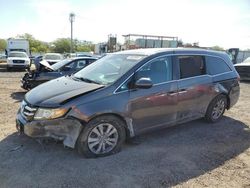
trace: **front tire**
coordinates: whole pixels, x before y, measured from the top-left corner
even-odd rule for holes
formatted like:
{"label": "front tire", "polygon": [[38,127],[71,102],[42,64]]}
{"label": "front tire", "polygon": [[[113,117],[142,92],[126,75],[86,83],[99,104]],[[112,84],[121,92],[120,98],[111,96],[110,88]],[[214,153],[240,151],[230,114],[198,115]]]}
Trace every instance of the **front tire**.
{"label": "front tire", "polygon": [[78,139],[77,146],[78,152],[88,158],[101,157],[110,155],[119,152],[121,148],[121,146],[125,140],[126,135],[125,134],[125,126],[124,122],[120,119],[114,116],[100,116],[90,121],[83,130]]}
{"label": "front tire", "polygon": [[206,113],[205,118],[208,122],[214,123],[220,120],[224,113],[226,108],[227,108],[227,99],[225,95],[219,95],[213,99],[209,105]]}

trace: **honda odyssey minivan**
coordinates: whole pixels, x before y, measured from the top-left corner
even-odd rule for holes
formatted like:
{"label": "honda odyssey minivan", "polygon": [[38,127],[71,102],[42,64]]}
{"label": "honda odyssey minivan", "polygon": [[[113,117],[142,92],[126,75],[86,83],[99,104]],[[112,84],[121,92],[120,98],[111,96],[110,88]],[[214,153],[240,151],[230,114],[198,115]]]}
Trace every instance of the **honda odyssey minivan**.
{"label": "honda odyssey minivan", "polygon": [[109,155],[118,152],[125,139],[138,135],[146,131],[171,126],[200,118],[213,122],[220,120],[225,110],[231,108],[237,101],[239,97],[239,76],[226,53],[212,51],[200,49],[187,49],[183,48],[169,49],[155,49],[142,49],[125,51],[109,54],[78,72],[72,75],[59,78],[38,86],[27,93],[18,112],[16,121],[18,130],[31,137],[39,138],[48,137],[63,141],[64,145],[74,148],[87,157],[96,157]]}

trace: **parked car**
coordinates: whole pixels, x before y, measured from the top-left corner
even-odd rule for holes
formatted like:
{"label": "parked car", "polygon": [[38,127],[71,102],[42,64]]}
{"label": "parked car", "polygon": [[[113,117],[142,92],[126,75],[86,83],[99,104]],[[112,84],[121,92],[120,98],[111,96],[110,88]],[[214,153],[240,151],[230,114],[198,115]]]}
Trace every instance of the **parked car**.
{"label": "parked car", "polygon": [[36,62],[35,64],[36,68],[34,71],[30,71],[24,75],[21,81],[22,83],[22,88],[29,90],[43,83],[48,81],[65,75],[69,75],[75,72],[80,70],[93,62],[97,60],[97,58],[85,57],[83,58],[78,58],[66,59],[59,62],[55,64],[51,65],[46,61],[45,60],[39,61],[38,60],[38,65]]}
{"label": "parked car", "polygon": [[51,137],[63,141],[64,145],[72,148],[76,147],[79,153],[89,157],[96,157],[109,155],[119,151],[124,140],[150,130],[171,126],[204,117],[208,122],[216,122],[220,120],[225,110],[231,108],[237,101],[239,97],[239,76],[226,53],[205,50],[191,49],[180,49],[146,49],[123,51],[107,55],[73,75],[59,78],[38,86],[27,93],[18,112],[16,121],[18,130],[31,137]]}
{"label": "parked car", "polygon": [[233,65],[235,66],[235,68],[239,74],[240,75],[240,79],[243,80],[250,80],[250,57],[249,57],[241,63]]}
{"label": "parked car", "polygon": [[7,62],[7,56],[3,54],[0,54],[0,63],[5,62]]}
{"label": "parked car", "polygon": [[20,68],[25,69],[23,68],[29,69],[30,67],[30,60],[28,56],[25,52],[13,51],[12,51],[8,54],[7,63],[7,69],[8,71],[12,69],[13,68]]}
{"label": "parked car", "polygon": [[43,56],[43,60],[45,60],[51,65],[55,64],[55,63],[59,62],[64,59],[62,55],[58,53],[47,53]]}

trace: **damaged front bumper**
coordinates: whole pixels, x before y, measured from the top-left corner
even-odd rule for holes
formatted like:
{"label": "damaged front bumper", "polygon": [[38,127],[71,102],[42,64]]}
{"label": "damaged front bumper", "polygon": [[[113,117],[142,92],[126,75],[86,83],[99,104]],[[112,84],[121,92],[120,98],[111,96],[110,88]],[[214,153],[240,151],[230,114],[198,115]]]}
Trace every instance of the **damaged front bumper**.
{"label": "damaged front bumper", "polygon": [[60,118],[52,120],[40,120],[28,121],[22,116],[20,112],[17,114],[16,121],[16,126],[18,131],[23,133],[28,136],[35,138],[54,138],[54,139],[63,141],[64,145],[69,147],[74,148],[78,137],[82,129],[82,125],[78,120],[71,118]]}
{"label": "damaged front bumper", "polygon": [[34,87],[31,81],[32,81],[34,74],[35,73],[28,73],[30,72],[26,73],[25,74],[21,80],[20,79],[21,83],[21,87],[26,90],[29,90],[33,88]]}

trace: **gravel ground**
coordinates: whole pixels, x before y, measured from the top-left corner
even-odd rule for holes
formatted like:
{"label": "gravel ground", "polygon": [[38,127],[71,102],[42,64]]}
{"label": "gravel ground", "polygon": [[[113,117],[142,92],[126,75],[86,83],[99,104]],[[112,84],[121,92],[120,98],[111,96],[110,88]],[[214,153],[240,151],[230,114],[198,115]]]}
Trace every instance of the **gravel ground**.
{"label": "gravel ground", "polygon": [[15,116],[20,102],[23,98],[25,91],[21,89],[19,81],[24,72],[4,72],[3,64],[0,64],[0,160],[0,187],[64,187],[108,187],[113,188],[122,187],[144,187],[142,188],[172,187],[250,187],[250,99],[250,83],[241,83],[241,94],[239,102],[230,111],[226,112],[225,116],[220,122],[213,124],[206,123],[202,120],[193,121],[185,124],[143,135],[139,137],[139,144],[124,144],[121,152],[115,155],[103,158],[93,159],[85,159],[78,155],[76,151],[68,148],[64,148],[61,143],[51,142],[45,144],[24,136],[19,136],[16,131],[15,126]]}

